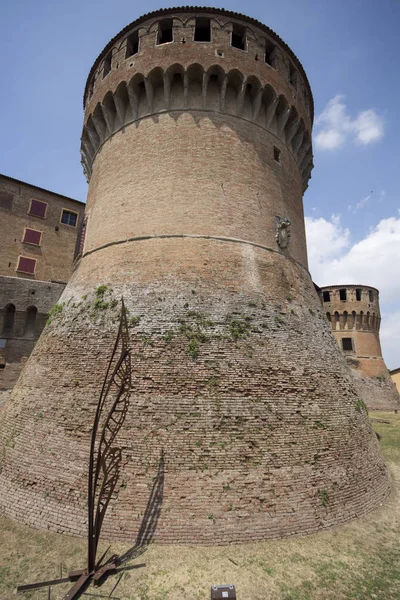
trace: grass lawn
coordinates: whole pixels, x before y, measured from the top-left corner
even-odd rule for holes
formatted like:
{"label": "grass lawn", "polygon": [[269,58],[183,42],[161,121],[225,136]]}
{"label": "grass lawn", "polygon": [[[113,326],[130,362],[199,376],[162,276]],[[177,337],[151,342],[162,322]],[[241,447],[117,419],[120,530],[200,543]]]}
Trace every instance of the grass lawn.
{"label": "grass lawn", "polygon": [[[355,600],[400,600],[400,413],[370,413],[375,430],[381,435],[381,444],[394,481],[394,491],[386,504],[373,513],[349,524],[309,536],[252,544],[221,547],[153,546],[128,565],[146,563],[145,567],[125,571],[111,598],[125,600],[208,600],[210,596],[210,584],[235,583],[238,600],[306,600],[310,599]],[[11,600],[17,584],[59,577],[61,563],[64,573],[85,566],[86,540],[37,531],[14,523],[2,517],[0,521],[0,599]],[[112,576],[99,588],[90,587],[82,598],[108,597],[120,576]],[[60,600],[72,585],[71,583],[52,587],[51,600]],[[19,596],[28,599],[47,599],[47,589],[42,589]],[[113,544],[109,552],[120,553],[128,548],[128,544]],[[100,543],[99,554],[108,547],[107,543]],[[389,420],[390,424],[374,421]]]}

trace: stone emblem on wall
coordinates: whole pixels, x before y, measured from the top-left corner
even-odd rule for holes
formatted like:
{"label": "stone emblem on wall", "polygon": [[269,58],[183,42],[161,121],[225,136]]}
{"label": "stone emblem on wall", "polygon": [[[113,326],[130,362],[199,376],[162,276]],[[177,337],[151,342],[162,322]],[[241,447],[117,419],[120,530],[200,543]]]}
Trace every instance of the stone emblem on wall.
{"label": "stone emblem on wall", "polygon": [[291,223],[288,217],[280,217],[276,216],[275,218],[276,240],[279,247],[283,249],[287,247],[289,243],[291,234],[290,229]]}

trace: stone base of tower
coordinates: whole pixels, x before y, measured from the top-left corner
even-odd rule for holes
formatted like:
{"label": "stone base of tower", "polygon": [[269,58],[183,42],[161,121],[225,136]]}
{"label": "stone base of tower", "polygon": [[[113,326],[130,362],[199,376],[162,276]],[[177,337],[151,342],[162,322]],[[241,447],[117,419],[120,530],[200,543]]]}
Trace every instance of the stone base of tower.
{"label": "stone base of tower", "polygon": [[[34,526],[64,533],[84,534],[86,526],[86,484],[90,434],[97,400],[117,328],[120,295],[124,296],[129,312],[133,358],[133,384],[128,414],[119,439],[123,457],[121,476],[102,531],[105,537],[135,542],[159,469],[161,449],[165,457],[162,498],[153,539],[159,542],[219,544],[253,541],[315,531],[365,514],[383,502],[390,490],[390,480],[380,449],[344,358],[335,341],[308,272],[281,254],[240,242],[173,238],[144,240],[103,249],[83,259],[61,299],[61,309],[43,333],[0,417],[1,448],[0,508],[8,516]],[[114,266],[109,278],[102,276],[104,262]]]}
{"label": "stone base of tower", "polygon": [[[394,383],[382,358],[378,357],[374,360],[369,358],[365,360],[363,365],[363,359],[348,358],[347,360],[354,378],[354,382],[359,395],[363,400],[368,408],[372,410],[381,410],[385,411],[400,410],[400,396]],[[373,372],[370,376],[366,375],[366,371],[370,373],[373,366]]]}

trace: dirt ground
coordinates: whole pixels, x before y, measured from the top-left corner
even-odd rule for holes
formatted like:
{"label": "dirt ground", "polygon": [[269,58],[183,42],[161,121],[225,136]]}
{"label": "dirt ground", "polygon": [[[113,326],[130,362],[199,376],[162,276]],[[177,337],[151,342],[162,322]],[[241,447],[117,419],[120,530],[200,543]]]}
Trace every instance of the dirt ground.
{"label": "dirt ground", "polygon": [[[342,526],[313,535],[253,544],[222,547],[151,546],[139,556],[126,563],[129,569],[110,577],[99,587],[89,587],[81,598],[111,598],[125,600],[209,600],[211,584],[234,583],[238,600],[320,600],[324,599],[345,600],[398,600],[400,596],[400,413],[369,413],[375,429],[381,436],[381,444],[394,481],[393,492],[387,503],[378,510],[365,517]],[[13,598],[16,585],[46,579],[52,579],[85,565],[86,540],[37,531],[0,517],[0,598],[6,600]],[[51,587],[51,600],[61,600],[71,586],[69,583]],[[21,594],[21,598],[43,600],[49,598],[47,587],[37,591]],[[109,553],[120,553],[129,549],[127,544],[112,544]],[[106,542],[101,542],[99,554],[109,546]]]}

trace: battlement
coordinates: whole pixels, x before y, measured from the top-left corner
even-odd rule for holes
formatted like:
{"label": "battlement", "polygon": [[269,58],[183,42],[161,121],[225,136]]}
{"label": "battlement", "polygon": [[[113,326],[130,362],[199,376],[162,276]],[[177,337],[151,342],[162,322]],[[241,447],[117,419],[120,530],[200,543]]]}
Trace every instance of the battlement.
{"label": "battlement", "polygon": [[159,113],[177,111],[216,112],[228,114],[251,122],[275,135],[278,146],[275,153],[278,159],[281,143],[285,144],[293,155],[301,172],[303,193],[307,187],[313,165],[311,140],[312,110],[312,96],[306,76],[297,58],[275,33],[251,19],[227,11],[197,9],[171,9],[143,17],[117,35],[103,51],[92,69],[85,92],[85,124],[83,129],[81,151],[83,168],[88,181],[91,176],[93,160],[105,141],[128,125]]}
{"label": "battlement", "polygon": [[[136,73],[129,82],[122,81],[113,94],[110,90],[88,117],[82,133],[82,162],[86,177],[90,179],[92,164],[96,154],[106,140],[129,124],[162,112],[191,110],[200,111],[218,111],[248,120],[272,133],[277,139],[277,144],[286,144],[296,161],[301,172],[303,191],[307,188],[313,164],[311,142],[311,136],[304,121],[299,115],[295,106],[290,106],[284,95],[279,95],[269,83],[265,85],[255,76],[247,77],[237,69],[227,73],[218,65],[212,65],[206,72],[200,64],[196,63],[185,69],[183,65],[173,64],[165,70],[158,67],[154,69],[146,76],[142,73]],[[277,161],[281,150],[277,146]]]}

